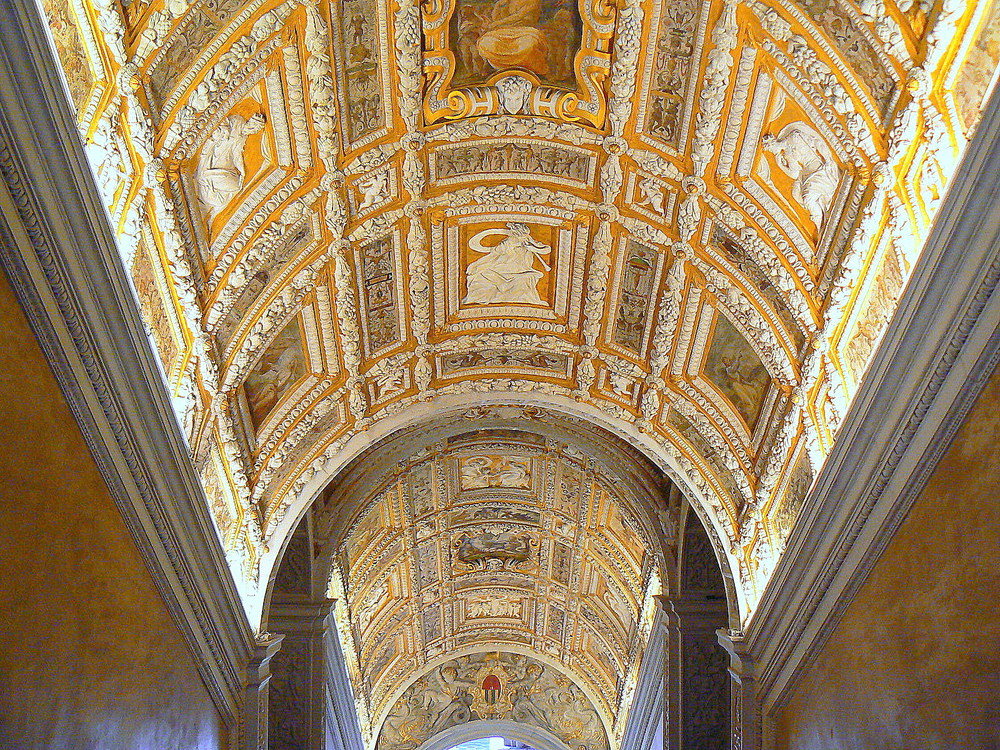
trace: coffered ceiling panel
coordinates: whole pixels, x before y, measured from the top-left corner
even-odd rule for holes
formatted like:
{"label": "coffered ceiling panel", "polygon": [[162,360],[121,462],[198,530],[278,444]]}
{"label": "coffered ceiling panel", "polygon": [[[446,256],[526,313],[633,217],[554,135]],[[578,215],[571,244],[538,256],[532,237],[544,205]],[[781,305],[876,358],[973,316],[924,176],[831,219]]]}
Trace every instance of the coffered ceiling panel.
{"label": "coffered ceiling panel", "polygon": [[[990,3],[949,0],[632,0],[611,4],[588,0],[307,1],[53,0],[47,9],[95,174],[143,308],[250,616],[257,621],[269,572],[294,522],[336,470],[393,427],[413,423],[438,405],[545,402],[601,420],[665,468],[707,520],[734,579],[741,617],[749,618],[785,542],[786,535],[896,305],[998,66],[997,12]],[[414,564],[412,550],[393,563],[398,576]]]}

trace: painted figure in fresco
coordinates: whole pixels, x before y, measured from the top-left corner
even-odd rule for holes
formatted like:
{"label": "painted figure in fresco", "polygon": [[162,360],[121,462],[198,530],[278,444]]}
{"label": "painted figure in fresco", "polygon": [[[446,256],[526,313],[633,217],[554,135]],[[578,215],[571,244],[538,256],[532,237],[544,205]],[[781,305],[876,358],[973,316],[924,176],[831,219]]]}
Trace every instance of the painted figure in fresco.
{"label": "painted figure in fresco", "polygon": [[528,467],[519,462],[502,457],[474,456],[463,462],[460,473],[462,489],[481,489],[491,487],[502,487],[527,489],[530,485],[530,473]]}
{"label": "painted figure in fresco", "polygon": [[527,69],[541,77],[548,74],[548,51],[546,35],[540,28],[541,0],[501,0],[496,3],[477,43],[477,49],[484,59],[497,70],[501,70],[518,67]]}
{"label": "painted figure in fresco", "polygon": [[556,82],[572,81],[574,59],[578,42],[578,33],[572,0],[499,0],[493,3],[462,2],[456,11],[455,46],[465,76],[480,81],[492,72],[518,68],[530,71],[540,78]]}
{"label": "painted figure in fresco", "polygon": [[263,130],[266,120],[264,115],[259,112],[247,118],[235,114],[227,117],[207,140],[201,152],[196,172],[196,181],[200,200],[207,210],[210,222],[226,207],[242,188],[246,179],[244,154],[248,137]]}
{"label": "painted figure in fresco", "polygon": [[[532,238],[528,226],[522,223],[508,223],[505,228],[493,228],[480,231],[469,240],[469,249],[484,255],[471,263],[467,269],[467,292],[462,303],[467,305],[503,303],[545,305],[538,292],[537,285],[545,273],[533,267],[537,259],[545,271],[551,270],[542,258],[550,254],[550,248]],[[502,236],[501,242],[489,247],[484,245],[483,240],[493,236]]]}
{"label": "painted figure in fresco", "polygon": [[459,561],[481,570],[500,569],[514,569],[529,560],[532,553],[530,539],[526,536],[505,532],[497,534],[487,531],[476,534],[466,534],[458,540],[456,555]]}
{"label": "painted figure in fresco", "polygon": [[780,169],[793,180],[792,198],[807,210],[814,224],[819,228],[832,201],[839,183],[840,173],[829,147],[820,135],[804,122],[792,122],[784,127],[777,135],[764,135],[765,148],[773,153]]}

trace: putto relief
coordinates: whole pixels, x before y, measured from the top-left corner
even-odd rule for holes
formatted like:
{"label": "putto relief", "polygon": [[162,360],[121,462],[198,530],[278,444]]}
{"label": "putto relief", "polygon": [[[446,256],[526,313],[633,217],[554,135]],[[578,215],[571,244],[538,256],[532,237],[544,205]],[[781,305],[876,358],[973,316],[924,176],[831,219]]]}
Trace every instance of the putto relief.
{"label": "putto relief", "polygon": [[615,5],[601,0],[454,0],[423,4],[424,70],[429,77],[423,113],[427,124],[466,117],[499,113],[539,115],[603,128],[606,111],[606,82],[610,69],[610,50],[616,17]]}

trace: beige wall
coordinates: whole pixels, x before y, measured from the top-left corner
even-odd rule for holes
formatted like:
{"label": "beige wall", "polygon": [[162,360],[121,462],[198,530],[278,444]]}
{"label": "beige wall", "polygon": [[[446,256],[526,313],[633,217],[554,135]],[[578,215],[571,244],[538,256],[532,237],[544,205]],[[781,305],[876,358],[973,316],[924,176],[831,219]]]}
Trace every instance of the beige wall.
{"label": "beige wall", "polygon": [[0,273],[0,592],[0,749],[15,750],[22,748],[176,750],[219,748],[222,743],[218,717],[179,632],[162,603],[6,280]]}
{"label": "beige wall", "polygon": [[936,748],[971,750],[1000,748],[1000,370],[993,377],[905,521],[821,653],[817,663],[797,687],[779,720],[778,747],[786,750],[879,749],[917,750]]}

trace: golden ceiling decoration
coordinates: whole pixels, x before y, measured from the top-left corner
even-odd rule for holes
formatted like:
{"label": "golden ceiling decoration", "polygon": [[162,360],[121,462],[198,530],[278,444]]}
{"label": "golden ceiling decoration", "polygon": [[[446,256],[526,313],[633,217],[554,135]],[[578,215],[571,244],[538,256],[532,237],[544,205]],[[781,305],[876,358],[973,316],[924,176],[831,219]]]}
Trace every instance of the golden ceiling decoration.
{"label": "golden ceiling decoration", "polygon": [[[489,709],[472,701],[476,695],[451,683],[441,664],[458,654],[517,653],[546,666],[547,680],[567,680],[586,701],[601,729],[599,746],[618,746],[636,683],[640,661],[652,622],[653,598],[660,590],[665,530],[659,523],[650,528],[631,511],[663,493],[657,485],[622,479],[601,462],[557,440],[532,432],[502,429],[452,436],[418,449],[405,437],[392,441],[410,450],[390,473],[368,455],[324,493],[313,513],[315,534],[326,542],[319,558],[331,561],[331,595],[339,601],[336,613],[366,732],[373,739],[415,680],[437,682],[461,716],[474,709],[481,715]],[[406,721],[417,721],[424,728],[444,719],[441,705],[431,717],[409,711],[414,701],[404,701]],[[492,704],[499,718],[510,718],[514,705]],[[461,685],[476,675],[463,667]],[[399,710],[393,727],[403,732]],[[509,679],[496,668],[494,672],[504,685]],[[676,534],[676,508],[670,533]],[[400,737],[387,746],[405,745]]]}
{"label": "golden ceiling decoration", "polygon": [[1000,56],[991,4],[953,0],[621,0],[515,0],[503,4],[477,0],[307,0],[134,0],[73,0],[49,13],[101,188],[250,615],[258,620],[266,577],[294,521],[344,462],[394,426],[412,424],[432,405],[545,401],[607,423],[665,468],[708,521],[733,574],[742,618],[749,617],[918,254]]}

